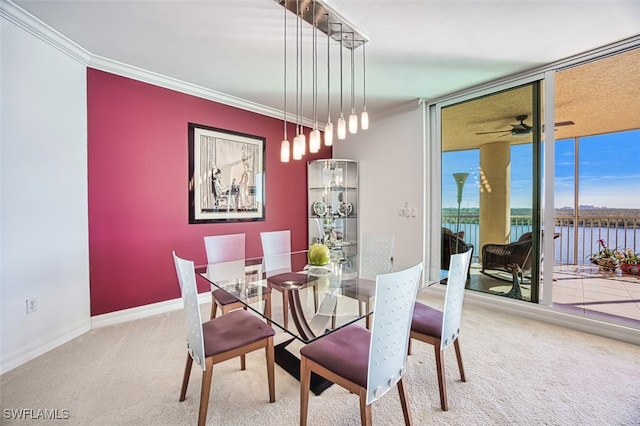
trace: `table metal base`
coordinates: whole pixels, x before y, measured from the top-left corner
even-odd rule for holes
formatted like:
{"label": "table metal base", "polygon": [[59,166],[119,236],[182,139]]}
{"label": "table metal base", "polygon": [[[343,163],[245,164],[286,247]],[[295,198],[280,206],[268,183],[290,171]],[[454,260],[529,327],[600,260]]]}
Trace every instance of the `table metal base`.
{"label": "table metal base", "polygon": [[[290,339],[275,346],[275,363],[281,367],[291,375],[298,380],[300,380],[300,359],[294,354],[287,350],[287,346],[295,339]],[[315,395],[319,395],[333,384],[333,382],[327,380],[323,377],[313,372],[311,374],[310,389]]]}

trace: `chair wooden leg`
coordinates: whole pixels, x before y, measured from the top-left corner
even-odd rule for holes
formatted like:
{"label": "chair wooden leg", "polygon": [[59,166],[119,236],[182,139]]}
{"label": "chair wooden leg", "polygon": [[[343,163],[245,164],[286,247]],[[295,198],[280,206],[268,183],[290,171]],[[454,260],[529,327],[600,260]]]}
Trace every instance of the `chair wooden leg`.
{"label": "chair wooden leg", "polygon": [[289,299],[288,290],[283,290],[283,325],[285,329],[288,329],[288,317],[289,303]]}
{"label": "chair wooden leg", "polygon": [[271,321],[270,321],[272,309],[271,308],[271,294],[270,292],[263,295],[264,303],[264,312],[265,316],[267,319],[267,323],[270,327],[271,325]]}
{"label": "chair wooden leg", "polygon": [[266,359],[268,380],[269,394],[269,400],[271,403],[275,402],[275,384],[274,361],[275,356],[274,353],[274,341],[272,336],[267,339],[267,345],[265,349],[266,353]]}
{"label": "chair wooden leg", "polygon": [[206,422],[208,407],[211,384],[213,371],[213,358],[210,357],[205,360],[206,368],[203,372],[199,412],[198,423],[199,426],[205,426]]}
{"label": "chair wooden leg", "polygon": [[441,407],[442,411],[448,411],[447,396],[446,391],[445,372],[443,352],[440,349],[440,342],[439,340],[434,343],[435,356],[436,360],[436,367],[438,379]]}
{"label": "chair wooden leg", "polygon": [[331,328],[333,329],[337,328],[336,327],[337,309],[338,301],[337,299],[335,304],[331,319]]}
{"label": "chair wooden leg", "polygon": [[212,298],[211,311],[210,318],[212,319],[216,317],[217,305],[212,293]]}
{"label": "chair wooden leg", "polygon": [[361,388],[359,395],[360,404],[361,424],[363,426],[372,426],[372,414],[371,405],[366,403],[366,388]]}
{"label": "chair wooden leg", "polygon": [[466,380],[460,348],[459,343],[458,337],[454,342],[454,347],[458,364],[461,380],[462,382],[466,382]]}
{"label": "chair wooden leg", "polygon": [[317,283],[313,285],[314,301],[314,311],[317,312],[318,310],[318,287]]}
{"label": "chair wooden leg", "polygon": [[406,387],[404,381],[404,377],[401,377],[397,384],[399,395],[404,417],[405,425],[408,426],[412,425],[412,418],[410,409],[410,405],[408,399],[408,395]]}
{"label": "chair wooden leg", "polygon": [[308,411],[309,393],[311,372],[308,366],[306,357],[302,356],[300,363],[300,426],[306,426],[307,420]]}
{"label": "chair wooden leg", "polygon": [[180,395],[179,401],[184,401],[186,397],[186,393],[188,385],[193,360],[189,354],[187,352],[187,357],[183,379]]}
{"label": "chair wooden leg", "polygon": [[[368,315],[365,320],[365,324],[366,328],[370,330],[371,322],[371,315]],[[365,305],[366,313],[369,313],[370,311],[370,302],[366,300]]]}
{"label": "chair wooden leg", "polygon": [[408,345],[408,355],[411,355],[412,345],[412,340],[413,339],[409,338]]}

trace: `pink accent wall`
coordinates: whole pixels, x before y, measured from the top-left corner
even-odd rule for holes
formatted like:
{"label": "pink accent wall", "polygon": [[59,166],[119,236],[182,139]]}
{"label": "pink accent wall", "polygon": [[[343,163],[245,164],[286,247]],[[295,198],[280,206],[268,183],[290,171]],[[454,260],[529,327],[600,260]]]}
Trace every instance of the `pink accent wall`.
{"label": "pink accent wall", "polygon": [[[299,250],[307,248],[306,160],[330,158],[332,154],[330,147],[323,147],[318,155],[307,154],[303,160],[284,164],[279,161],[280,143],[282,139],[282,121],[272,118],[93,69],[87,69],[89,250],[91,310],[93,316],[180,297],[171,251],[198,264],[206,263],[203,236],[246,232],[247,257],[261,256],[260,231],[292,229],[292,249]],[[188,225],[188,122],[259,136],[266,137],[266,221]],[[201,282],[200,292],[209,288]],[[294,136],[294,126],[287,133]]]}

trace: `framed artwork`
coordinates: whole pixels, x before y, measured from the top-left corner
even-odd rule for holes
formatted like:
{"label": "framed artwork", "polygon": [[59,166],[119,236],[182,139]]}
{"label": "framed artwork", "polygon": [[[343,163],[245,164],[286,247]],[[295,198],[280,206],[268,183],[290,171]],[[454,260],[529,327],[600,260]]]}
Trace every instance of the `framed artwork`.
{"label": "framed artwork", "polygon": [[189,178],[189,224],[238,221],[263,221],[265,217],[265,138],[196,124],[188,122]]}

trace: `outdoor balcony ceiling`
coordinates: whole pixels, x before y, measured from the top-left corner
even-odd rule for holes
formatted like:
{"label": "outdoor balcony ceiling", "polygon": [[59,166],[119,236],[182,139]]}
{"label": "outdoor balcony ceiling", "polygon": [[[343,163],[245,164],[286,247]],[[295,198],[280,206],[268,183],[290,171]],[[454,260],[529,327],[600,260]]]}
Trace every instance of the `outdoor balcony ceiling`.
{"label": "outdoor balcony ceiling", "polygon": [[[573,121],[574,125],[557,127],[555,140],[630,130],[640,129],[640,48],[631,51],[565,70],[556,74],[555,112],[556,122]],[[531,133],[525,137],[519,137],[497,133],[479,135],[475,133],[510,129],[512,124],[517,124],[515,117],[521,115],[527,115],[526,124],[532,125],[531,92],[530,87],[523,87],[463,103],[444,109],[442,118],[443,146],[448,151],[466,150],[476,148],[483,144],[502,141],[518,144],[532,142]]]}

